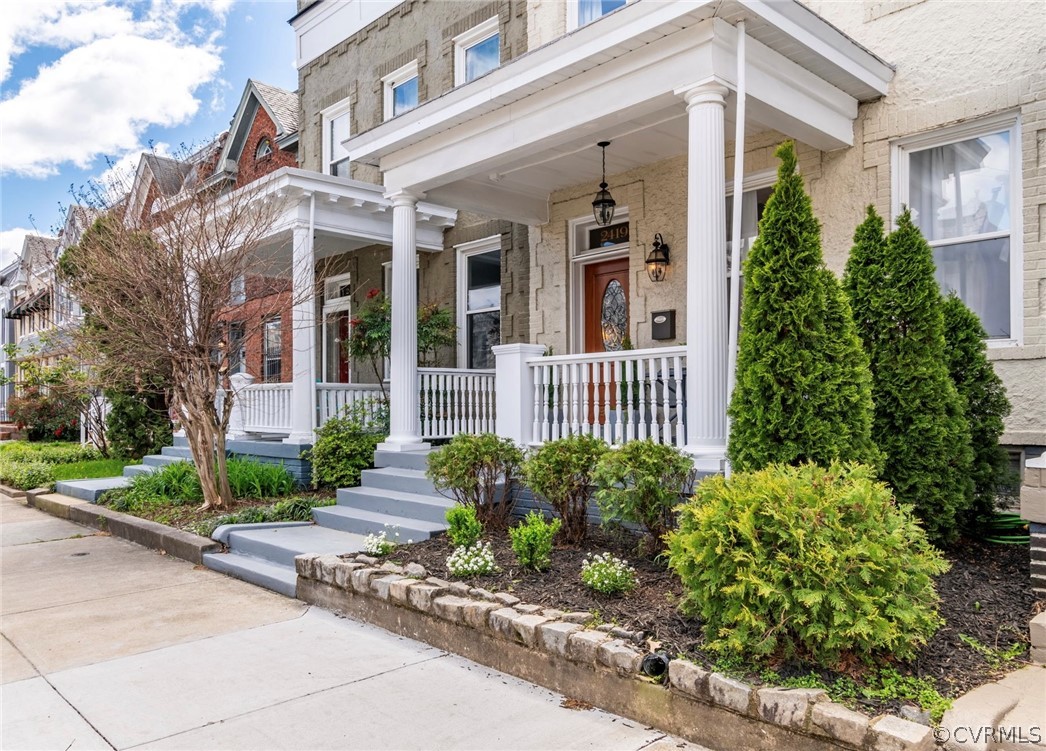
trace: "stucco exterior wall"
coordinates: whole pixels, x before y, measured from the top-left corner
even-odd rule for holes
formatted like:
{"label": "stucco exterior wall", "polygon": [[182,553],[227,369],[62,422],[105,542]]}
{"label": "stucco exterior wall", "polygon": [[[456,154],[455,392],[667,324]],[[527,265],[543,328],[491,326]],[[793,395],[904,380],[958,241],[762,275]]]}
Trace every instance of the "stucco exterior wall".
{"label": "stucco exterior wall", "polygon": [[[1019,112],[1021,127],[1022,199],[1023,342],[1017,347],[994,347],[988,351],[1008,390],[1014,409],[1006,424],[1006,444],[1046,446],[1046,235],[1046,25],[1035,3],[943,2],[920,0],[897,2],[840,2],[809,0],[810,8],[898,68],[888,96],[860,107],[853,148],[827,153],[799,144],[800,167],[822,226],[823,252],[829,268],[841,275],[866,204],[873,204],[885,216],[890,216],[892,203],[891,143],[900,138],[1002,112]],[[619,206],[628,208],[631,226],[630,257],[630,333],[637,348],[685,342],[686,274],[686,155],[607,178]],[[596,185],[587,183],[552,194],[550,223],[531,229],[531,339],[562,353],[581,350],[571,337],[573,297],[567,223],[572,219],[589,216]],[[746,139],[745,176],[777,169],[773,151],[784,136],[769,131]],[[659,231],[672,249],[672,263],[666,281],[655,285],[648,280],[642,263],[655,233]],[[528,18],[532,33],[545,43],[565,28],[565,20],[540,0],[531,0]],[[677,341],[655,343],[650,336],[650,311],[676,309]],[[732,180],[733,144],[728,142],[726,176]]]}

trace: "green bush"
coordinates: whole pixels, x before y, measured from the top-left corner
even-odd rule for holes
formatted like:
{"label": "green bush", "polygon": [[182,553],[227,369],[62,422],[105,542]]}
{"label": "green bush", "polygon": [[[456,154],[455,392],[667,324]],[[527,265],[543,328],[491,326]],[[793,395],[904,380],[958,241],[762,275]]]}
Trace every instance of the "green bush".
{"label": "green bush", "polygon": [[597,487],[595,497],[605,522],[619,520],[641,525],[656,541],[655,547],[659,548],[664,534],[673,526],[673,510],[679,503],[683,495],[691,490],[694,480],[693,461],[673,446],[659,444],[649,440],[627,442],[619,448],[604,455],[595,469],[594,478]]}
{"label": "green bush", "polygon": [[312,448],[303,453],[303,457],[311,462],[313,487],[338,488],[359,486],[362,470],[373,467],[374,451],[387,434],[387,409],[380,410],[378,418],[374,420],[368,418],[368,406],[361,402],[356,402],[345,411],[344,415],[332,418],[316,431],[317,438]]}
{"label": "green bush", "polygon": [[587,510],[593,487],[593,472],[598,461],[610,450],[606,443],[595,437],[583,435],[574,435],[547,442],[532,452],[523,465],[522,472],[527,486],[546,499],[562,520],[562,534],[564,541],[570,544],[577,544],[585,539],[587,531]]}
{"label": "green bush", "polygon": [[61,464],[95,460],[100,458],[100,453],[93,445],[73,443],[32,443],[19,441],[5,444],[0,449],[0,459],[15,462],[43,462],[51,464]]}
{"label": "green bush", "polygon": [[0,482],[16,489],[25,490],[48,486],[55,481],[53,464],[40,461],[26,461],[18,462],[2,461],[0,465]]}
{"label": "green bush", "polygon": [[932,578],[949,567],[913,517],[909,507],[894,505],[888,486],[875,481],[872,468],[834,463],[827,469],[811,464],[796,466],[775,465],[757,472],[709,477],[700,484],[693,499],[679,508],[679,530],[668,534],[669,564],[683,582],[683,612],[703,619],[709,648],[722,653],[750,655],[753,659],[806,658],[831,667],[847,656],[908,658],[931,637],[942,622],[937,613],[938,599]]}
{"label": "green bush", "polygon": [[210,537],[217,527],[228,524],[243,524],[300,521],[312,521],[312,508],[334,505],[336,499],[330,498],[323,499],[306,496],[288,498],[269,506],[251,506],[240,511],[201,523],[197,528],[199,534]]}
{"label": "green bush", "polygon": [[757,470],[771,463],[854,461],[877,465],[881,459],[871,436],[873,412],[868,361],[856,334],[849,306],[834,275],[823,265],[819,226],[799,173],[794,145],[789,141],[778,148],[778,178],[759,224],[759,234],[745,262],[741,329],[738,344],[736,383],[728,410],[732,421],[727,452],[734,470]]}
{"label": "green bush", "polygon": [[560,529],[561,519],[553,519],[549,523],[539,511],[530,511],[522,522],[508,530],[512,548],[520,565],[525,568],[541,571],[549,568],[554,537]]}
{"label": "green bush", "polygon": [[479,541],[483,533],[483,527],[476,515],[475,508],[468,506],[456,505],[446,511],[445,517],[449,526],[447,533],[454,547],[470,547]]}
{"label": "green bush", "polygon": [[943,306],[945,349],[949,373],[964,404],[964,413],[969,426],[973,453],[972,476],[974,487],[973,503],[959,516],[962,526],[971,531],[982,529],[994,516],[997,496],[1000,487],[1013,483],[1007,453],[998,442],[1004,428],[1004,418],[1010,413],[1011,407],[1003,384],[986,355],[986,334],[977,315],[954,293],[946,298]]}
{"label": "green bush", "polygon": [[973,494],[971,439],[963,402],[949,373],[941,298],[932,251],[906,209],[897,219],[897,230],[884,239],[882,220],[870,206],[865,221],[858,227],[843,283],[851,299],[858,331],[872,364],[875,437],[885,456],[880,477],[892,487],[898,502],[913,506],[933,541],[947,544],[957,538],[960,517],[972,504]]}
{"label": "green bush", "polygon": [[110,404],[106,419],[106,437],[111,452],[115,455],[139,459],[145,455],[159,453],[162,448],[172,443],[172,425],[168,415],[166,400],[162,392],[106,390],[105,395]]}
{"label": "green bush", "polygon": [[449,491],[459,504],[475,508],[477,517],[486,529],[505,529],[510,517],[514,500],[512,488],[523,459],[523,453],[511,440],[488,434],[457,434],[443,449],[429,453],[427,475],[437,489]]}

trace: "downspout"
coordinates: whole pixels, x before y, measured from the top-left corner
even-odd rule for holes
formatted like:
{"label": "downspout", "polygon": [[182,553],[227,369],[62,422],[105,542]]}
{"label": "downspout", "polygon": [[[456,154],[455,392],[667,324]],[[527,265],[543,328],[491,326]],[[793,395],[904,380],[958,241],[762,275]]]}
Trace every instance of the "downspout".
{"label": "downspout", "polygon": [[[737,22],[736,74],[735,143],[733,184],[730,283],[730,293],[728,323],[728,359],[727,404],[729,408],[736,380],[737,354],[740,310],[741,242],[743,195],[745,111],[746,103],[746,61],[745,44],[746,38],[745,21]],[[731,472],[730,463],[726,461],[725,472],[728,477]],[[729,440],[730,422],[728,415],[727,422]]]}
{"label": "downspout", "polygon": [[[315,261],[314,254],[315,214],[315,190],[310,195],[308,239],[308,249],[307,258],[309,266],[309,273],[308,277],[311,281],[312,291],[309,297],[309,302],[315,314],[316,297]],[[318,416],[317,401],[315,344],[316,330],[314,313],[313,317],[314,323],[310,338],[314,345],[309,348],[309,356],[310,410],[311,420],[313,427],[313,440],[315,440],[315,432],[317,428]]]}

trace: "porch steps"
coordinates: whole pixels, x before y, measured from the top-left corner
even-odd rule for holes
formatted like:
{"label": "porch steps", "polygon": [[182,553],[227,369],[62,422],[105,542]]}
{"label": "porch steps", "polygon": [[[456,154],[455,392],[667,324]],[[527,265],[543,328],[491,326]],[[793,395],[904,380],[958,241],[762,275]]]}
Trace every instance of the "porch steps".
{"label": "porch steps", "polygon": [[96,503],[101,495],[109,490],[127,486],[130,479],[126,476],[88,479],[61,481],[57,482],[55,492],[92,503]]}
{"label": "porch steps", "polygon": [[421,520],[403,516],[393,515],[361,508],[340,505],[313,509],[313,516],[317,524],[331,529],[358,534],[376,534],[386,530],[390,539],[402,542],[427,540],[432,536],[447,529],[446,523]]}
{"label": "porch steps", "polygon": [[429,451],[387,451],[377,450],[374,456],[375,468],[393,468],[419,470],[423,472],[427,469]]}
{"label": "porch steps", "polygon": [[295,597],[296,574],[294,568],[294,558],[304,553],[339,554],[358,552],[363,548],[363,536],[340,532],[314,525],[291,524],[257,528],[247,524],[230,527],[224,540],[230,549],[228,553],[213,553],[202,556],[206,567],[278,592],[289,597]]}
{"label": "porch steps", "polygon": [[161,456],[165,457],[178,458],[192,462],[192,451],[186,446],[182,446],[174,445],[161,448]]}

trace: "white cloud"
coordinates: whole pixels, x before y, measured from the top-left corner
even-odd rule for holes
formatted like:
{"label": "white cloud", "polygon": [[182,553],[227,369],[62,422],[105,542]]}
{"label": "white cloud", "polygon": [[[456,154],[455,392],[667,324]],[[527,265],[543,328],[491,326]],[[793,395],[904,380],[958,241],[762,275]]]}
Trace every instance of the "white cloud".
{"label": "white cloud", "polygon": [[18,227],[0,232],[0,268],[3,268],[16,259],[21,251],[24,239],[27,234],[36,234],[35,230]]}
{"label": "white cloud", "polygon": [[[220,49],[214,44],[223,27],[229,3],[185,2],[178,0],[154,0],[148,6],[76,1],[9,4],[19,9],[0,29],[0,76],[10,70],[12,57],[37,44],[69,50],[53,63],[38,70],[35,77],[23,80],[16,94],[0,102],[0,116],[5,132],[0,145],[0,168],[3,172],[38,178],[57,174],[61,165],[69,162],[83,169],[103,154],[122,155],[142,148],[141,135],[151,125],[170,127],[189,121],[200,109],[196,90],[216,78],[221,68]],[[187,13],[193,17],[185,30],[177,26]],[[201,23],[201,13],[207,14],[205,23]]]}

